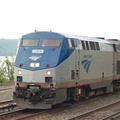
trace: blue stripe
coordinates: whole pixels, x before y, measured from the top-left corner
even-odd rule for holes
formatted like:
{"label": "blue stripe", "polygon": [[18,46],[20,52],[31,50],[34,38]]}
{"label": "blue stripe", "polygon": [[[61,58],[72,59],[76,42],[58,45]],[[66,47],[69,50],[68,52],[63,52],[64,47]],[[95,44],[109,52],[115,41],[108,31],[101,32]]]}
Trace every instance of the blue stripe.
{"label": "blue stripe", "polygon": [[89,60],[83,60],[82,62],[82,66],[83,65]]}
{"label": "blue stripe", "polygon": [[89,63],[89,61],[87,61],[84,65],[84,67],[86,70]]}
{"label": "blue stripe", "polygon": [[88,73],[90,67],[91,61],[90,61],[87,66],[86,71]]}

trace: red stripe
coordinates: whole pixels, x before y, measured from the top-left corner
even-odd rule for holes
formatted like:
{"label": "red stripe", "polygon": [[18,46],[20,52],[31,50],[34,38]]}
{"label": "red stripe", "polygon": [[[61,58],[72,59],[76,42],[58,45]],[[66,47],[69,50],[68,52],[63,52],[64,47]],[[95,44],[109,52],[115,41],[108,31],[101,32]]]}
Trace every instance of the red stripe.
{"label": "red stripe", "polygon": [[15,88],[28,88],[25,86],[15,86]]}
{"label": "red stripe", "polygon": [[[91,84],[100,83],[103,81],[97,81],[99,82],[94,82],[82,84],[76,85],[78,86],[82,86]],[[53,87],[53,89],[58,89],[69,88],[76,87],[75,84],[74,86],[70,86],[66,87],[67,86],[63,87]],[[17,88],[27,88],[27,86],[14,86]],[[50,89],[52,87],[41,87],[41,89]],[[120,79],[119,77],[118,79],[108,80],[104,80],[103,82],[107,81],[111,81]]]}

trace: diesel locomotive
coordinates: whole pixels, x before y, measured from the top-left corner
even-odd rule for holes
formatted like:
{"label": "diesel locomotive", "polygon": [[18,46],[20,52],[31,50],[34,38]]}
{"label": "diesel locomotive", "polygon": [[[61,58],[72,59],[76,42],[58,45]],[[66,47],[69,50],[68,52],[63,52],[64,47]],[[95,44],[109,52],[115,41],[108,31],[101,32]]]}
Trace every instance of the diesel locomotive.
{"label": "diesel locomotive", "polygon": [[18,48],[16,56],[15,65],[15,89],[13,93],[13,98],[17,105],[22,108],[37,109],[50,109],[53,105],[61,103],[68,100],[73,100],[77,101],[82,98],[87,98],[91,96],[115,91],[119,88],[120,78],[120,47],[119,40],[115,39],[111,39],[107,40],[103,38],[91,37],[74,35],[58,33],[53,32],[35,31],[35,32],[23,35],[19,41]]}

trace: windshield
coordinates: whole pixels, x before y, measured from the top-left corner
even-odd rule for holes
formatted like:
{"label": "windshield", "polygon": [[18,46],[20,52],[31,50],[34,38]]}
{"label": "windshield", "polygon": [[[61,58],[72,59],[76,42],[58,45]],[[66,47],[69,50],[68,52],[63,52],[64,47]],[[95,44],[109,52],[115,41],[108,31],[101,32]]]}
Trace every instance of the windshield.
{"label": "windshield", "polygon": [[21,46],[29,47],[32,46],[38,46],[39,40],[40,39],[23,39],[21,43]]}
{"label": "windshield", "polygon": [[61,40],[59,39],[44,39],[42,43],[42,46],[60,46]]}

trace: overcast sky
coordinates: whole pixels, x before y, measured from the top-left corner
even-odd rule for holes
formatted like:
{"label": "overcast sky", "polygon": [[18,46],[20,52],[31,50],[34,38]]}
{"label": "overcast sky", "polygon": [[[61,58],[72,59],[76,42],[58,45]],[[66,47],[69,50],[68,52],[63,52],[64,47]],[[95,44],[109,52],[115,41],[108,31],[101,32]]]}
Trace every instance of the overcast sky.
{"label": "overcast sky", "polygon": [[33,32],[34,30],[43,31],[47,31],[51,30],[55,32],[66,33],[80,35],[85,36],[98,37],[113,38],[120,39],[120,0],[0,0],[0,38],[20,38],[22,35]]}

